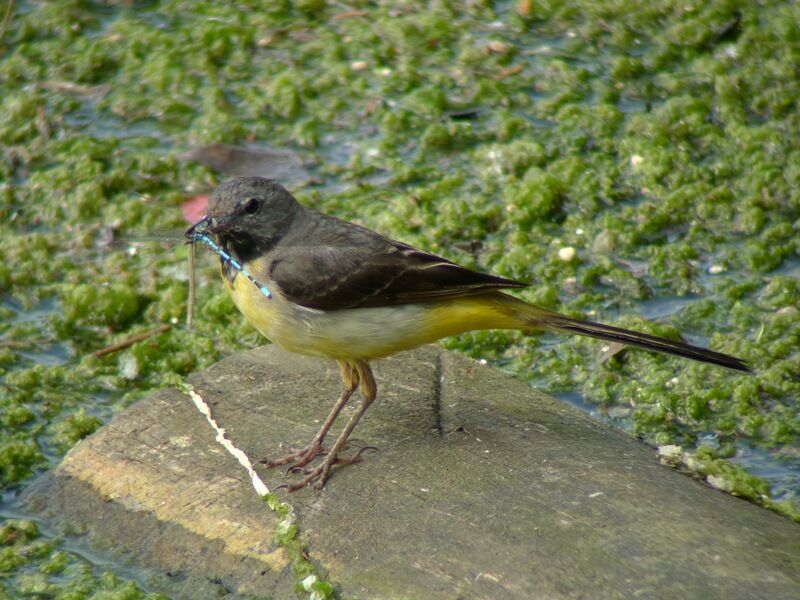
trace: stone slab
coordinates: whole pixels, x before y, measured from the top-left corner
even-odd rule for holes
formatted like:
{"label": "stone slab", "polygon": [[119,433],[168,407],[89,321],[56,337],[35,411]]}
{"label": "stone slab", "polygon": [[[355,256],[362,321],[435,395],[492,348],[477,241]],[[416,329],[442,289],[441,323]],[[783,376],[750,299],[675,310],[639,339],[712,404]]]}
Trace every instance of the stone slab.
{"label": "stone slab", "polygon": [[[345,598],[682,598],[800,598],[800,526],[785,518],[718,491],[659,464],[653,449],[498,371],[430,346],[375,363],[379,396],[353,437],[380,450],[365,454],[362,464],[337,469],[321,494],[308,490],[282,495],[294,507],[309,556]],[[186,395],[167,388],[142,401],[74,448],[59,466],[29,489],[25,505],[57,525],[85,531],[89,542],[100,551],[148,571],[153,588],[180,598],[292,597],[295,580],[286,553],[272,542],[277,518],[256,495],[244,470],[215,440],[214,432]],[[286,353],[271,345],[226,359],[190,380],[230,439],[255,461],[307,443],[341,390],[336,364]],[[281,471],[257,469],[271,489],[286,481]]]}

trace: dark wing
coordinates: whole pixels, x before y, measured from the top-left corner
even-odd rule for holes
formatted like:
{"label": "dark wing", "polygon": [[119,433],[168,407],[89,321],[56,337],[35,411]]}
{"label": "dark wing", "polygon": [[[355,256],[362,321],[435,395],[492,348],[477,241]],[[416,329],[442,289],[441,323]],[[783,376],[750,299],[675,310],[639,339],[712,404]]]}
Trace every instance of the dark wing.
{"label": "dark wing", "polygon": [[357,232],[351,229],[337,239],[312,245],[291,245],[276,250],[267,275],[291,301],[306,307],[324,310],[361,307],[378,307],[398,305],[480,293],[490,290],[526,287],[528,284],[467,269],[443,258],[382,237],[359,227]]}

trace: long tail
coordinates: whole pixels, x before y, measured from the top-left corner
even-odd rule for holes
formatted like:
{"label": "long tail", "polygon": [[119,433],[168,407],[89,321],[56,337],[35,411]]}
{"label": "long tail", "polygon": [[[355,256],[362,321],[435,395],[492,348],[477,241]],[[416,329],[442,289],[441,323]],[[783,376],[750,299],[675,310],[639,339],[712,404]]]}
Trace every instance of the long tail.
{"label": "long tail", "polygon": [[536,307],[526,303],[520,302],[525,307],[520,311],[521,306],[517,305],[518,314],[521,312],[526,322],[533,328],[551,329],[620,343],[654,351],[670,354],[717,365],[738,371],[749,373],[753,371],[744,360],[729,355],[685,343],[595,322],[573,319],[564,315]]}

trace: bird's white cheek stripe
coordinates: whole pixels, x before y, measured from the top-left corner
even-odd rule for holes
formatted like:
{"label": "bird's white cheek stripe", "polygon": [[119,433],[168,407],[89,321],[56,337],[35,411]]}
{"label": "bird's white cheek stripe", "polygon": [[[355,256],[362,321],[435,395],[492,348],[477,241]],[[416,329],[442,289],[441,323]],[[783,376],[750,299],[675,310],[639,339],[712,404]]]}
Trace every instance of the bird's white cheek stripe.
{"label": "bird's white cheek stripe", "polygon": [[191,385],[187,384],[182,384],[179,389],[191,398],[198,411],[205,416],[208,422],[216,433],[216,441],[244,467],[248,474],[252,484],[256,492],[260,497],[270,493],[269,489],[263,481],[255,471],[251,462],[247,455],[240,449],[235,446],[226,436],[225,429],[219,426],[213,418],[211,414],[210,408],[203,398],[197,393]]}

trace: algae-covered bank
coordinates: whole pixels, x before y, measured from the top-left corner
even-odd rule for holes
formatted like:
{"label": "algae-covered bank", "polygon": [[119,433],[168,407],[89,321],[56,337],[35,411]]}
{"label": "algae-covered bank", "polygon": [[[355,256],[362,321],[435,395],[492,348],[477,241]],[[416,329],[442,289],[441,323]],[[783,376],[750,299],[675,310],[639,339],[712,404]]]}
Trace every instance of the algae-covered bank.
{"label": "algae-covered bank", "polygon": [[[202,255],[195,329],[185,330],[187,283],[181,206],[188,197],[205,193],[226,175],[185,157],[192,150],[219,143],[291,153],[303,169],[289,185],[303,202],[473,267],[533,283],[520,297],[550,308],[698,343],[748,360],[756,375],[740,376],[707,366],[636,351],[614,353],[595,341],[486,331],[448,340],[445,346],[488,361],[621,425],[660,448],[663,458],[717,486],[799,520],[800,460],[800,109],[800,5],[794,2],[694,1],[349,2],[26,2],[5,0],[0,11],[0,474],[3,523],[0,533],[0,590],[61,598],[154,598],[146,581],[87,559],[71,532],[52,532],[19,514],[14,498],[77,442],[132,402],[261,339],[241,318],[217,281],[212,259]],[[143,340],[115,351],[102,351],[143,333]]]}

